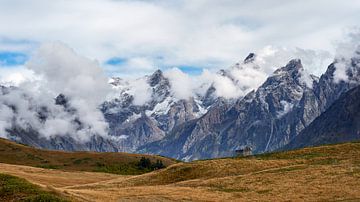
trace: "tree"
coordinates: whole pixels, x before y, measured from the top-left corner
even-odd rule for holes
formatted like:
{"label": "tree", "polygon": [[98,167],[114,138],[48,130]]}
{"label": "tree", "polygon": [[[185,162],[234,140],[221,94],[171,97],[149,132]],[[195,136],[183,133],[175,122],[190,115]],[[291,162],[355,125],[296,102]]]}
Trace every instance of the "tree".
{"label": "tree", "polygon": [[151,168],[151,162],[149,158],[141,157],[141,158],[138,165],[140,169],[147,169]]}
{"label": "tree", "polygon": [[153,170],[155,170],[165,168],[165,167],[162,161],[161,160],[157,160],[155,164],[152,165]]}

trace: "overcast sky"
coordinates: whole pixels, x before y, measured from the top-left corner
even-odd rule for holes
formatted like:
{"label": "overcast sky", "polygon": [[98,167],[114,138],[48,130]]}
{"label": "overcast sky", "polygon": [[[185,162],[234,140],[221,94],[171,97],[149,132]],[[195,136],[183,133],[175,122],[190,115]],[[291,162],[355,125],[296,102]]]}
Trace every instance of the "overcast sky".
{"label": "overcast sky", "polygon": [[[40,45],[45,42],[60,41],[72,48],[79,54],[98,61],[101,67],[105,69],[108,75],[133,76],[148,74],[159,68],[168,69],[175,66],[190,74],[198,74],[205,68],[213,70],[224,68],[246,57],[249,52],[261,52],[274,50],[289,51],[288,57],[316,57],[326,61],[331,60],[334,53],[334,45],[349,28],[359,26],[360,22],[360,0],[354,0],[221,0],[191,0],[165,1],[158,0],[148,1],[112,0],[0,0],[0,74],[12,76],[15,80],[20,78],[15,74],[26,75],[32,73],[22,67]],[[310,61],[306,67],[311,72],[317,74],[327,67],[319,61],[312,65]]]}

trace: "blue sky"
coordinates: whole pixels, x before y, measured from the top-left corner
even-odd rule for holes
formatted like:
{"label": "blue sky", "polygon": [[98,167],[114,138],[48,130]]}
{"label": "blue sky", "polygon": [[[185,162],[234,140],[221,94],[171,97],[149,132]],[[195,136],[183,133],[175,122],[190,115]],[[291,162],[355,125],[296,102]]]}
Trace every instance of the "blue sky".
{"label": "blue sky", "polygon": [[[31,56],[40,44],[53,41],[60,41],[71,47],[79,54],[98,61],[101,66],[111,75],[130,76],[138,76],[151,73],[157,69],[166,69],[177,67],[190,74],[200,74],[204,68],[216,71],[221,68],[225,68],[243,59],[250,52],[264,52],[264,48],[271,46],[276,50],[300,48],[304,51],[293,51],[286,57],[299,57],[312,55],[317,56],[321,53],[327,52],[327,59],[331,58],[335,53],[334,43],[342,38],[347,29],[360,25],[360,1],[354,0],[341,1],[333,0],[295,0],[291,1],[279,0],[266,1],[262,0],[227,0],[223,1],[211,0],[203,1],[183,0],[167,1],[163,0],[149,1],[76,0],[72,1],[24,0],[1,0],[0,8],[0,68],[9,68],[23,65]],[[318,67],[309,63],[308,70],[319,73]]]}
{"label": "blue sky", "polygon": [[8,67],[22,65],[28,60],[28,55],[24,54],[26,53],[18,52],[0,52],[0,65],[2,66],[6,66]]}

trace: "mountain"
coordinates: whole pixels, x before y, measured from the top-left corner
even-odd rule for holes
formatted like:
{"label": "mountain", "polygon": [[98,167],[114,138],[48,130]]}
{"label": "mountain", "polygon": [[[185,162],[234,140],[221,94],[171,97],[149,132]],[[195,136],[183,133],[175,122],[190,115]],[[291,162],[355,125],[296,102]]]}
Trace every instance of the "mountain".
{"label": "mountain", "polygon": [[[51,115],[51,110],[41,101],[34,99],[28,94],[15,87],[1,87],[0,103],[13,113],[14,117],[7,117],[12,126],[6,129],[9,138],[27,144],[41,148],[74,151],[78,150],[89,151],[116,151],[158,154],[188,161],[199,159],[232,156],[235,150],[241,147],[248,146],[252,148],[253,153],[262,153],[277,150],[285,146],[293,140],[317,118],[331,106],[342,94],[359,85],[360,79],[360,52],[355,52],[354,56],[349,59],[339,58],[329,65],[327,70],[320,78],[307,74],[300,59],[293,59],[284,66],[276,69],[256,90],[243,83],[236,74],[249,67],[254,72],[261,68],[256,62],[256,55],[251,53],[241,62],[235,64],[228,69],[221,70],[215,75],[219,79],[224,79],[236,88],[235,95],[228,97],[221,94],[224,87],[214,82],[201,86],[205,88],[204,94],[195,94],[186,100],[175,97],[171,80],[159,69],[151,75],[132,80],[117,78],[111,78],[110,83],[114,91],[112,98],[98,106],[110,128],[105,136],[98,134],[89,134],[89,141],[79,141],[70,133],[48,137],[40,136],[41,128],[37,126],[44,123]],[[66,95],[60,94],[53,101],[55,112],[61,111],[78,130],[86,129],[85,119],[71,103]],[[7,96],[10,92],[15,94],[17,105],[12,104],[12,100]],[[17,116],[22,110],[26,112],[19,121]],[[38,122],[33,123],[26,117],[35,117]]]}
{"label": "mountain", "polygon": [[[87,127],[83,122],[83,118],[77,112],[77,110],[69,105],[67,96],[61,94],[54,99],[52,105],[44,105],[44,103],[38,102],[32,97],[24,91],[15,87],[6,87],[2,86],[0,90],[0,108],[4,109],[1,118],[10,123],[9,126],[6,130],[8,134],[6,138],[25,144],[40,148],[71,151],[98,151],[103,152],[107,151],[116,152],[118,151],[117,146],[113,140],[107,139],[101,136],[89,134],[88,133],[90,141],[82,142],[77,139],[71,134],[60,135],[48,137],[40,135],[41,125],[42,124],[53,115],[49,107],[54,107],[62,112],[66,118],[71,116],[71,122],[76,125],[78,130]],[[13,114],[10,117],[9,114]]]}
{"label": "mountain", "polygon": [[311,123],[317,117],[326,110],[334,102],[338,99],[341,94],[358,85],[360,77],[359,72],[359,58],[356,54],[347,65],[346,70],[347,80],[336,80],[336,67],[343,61],[336,61],[329,66],[327,71],[319,78],[306,74],[300,60],[296,59],[291,61],[285,66],[277,70],[255,91],[250,92],[244,97],[239,99],[233,104],[224,103],[212,108],[203,116],[193,121],[186,123],[170,132],[164,139],[151,143],[139,148],[139,152],[159,154],[185,160],[191,160],[229,156],[232,156],[237,148],[245,146],[251,146],[254,153],[262,153],[276,150],[286,145]]}
{"label": "mountain", "polygon": [[[243,145],[251,145],[256,153],[273,150],[282,145],[286,144],[286,139],[289,139],[297,133],[296,123],[301,127],[305,127],[300,121],[299,115],[294,118],[288,118],[303,112],[296,107],[308,102],[312,104],[306,97],[314,97],[311,88],[307,86],[304,77],[304,70],[300,60],[292,60],[286,66],[279,69],[260,86],[258,90],[251,92],[233,104],[224,103],[212,108],[203,116],[195,121],[187,123],[171,132],[168,136],[161,140],[140,148],[140,152],[151,153],[158,153],[162,155],[169,155],[173,157],[188,160],[226,156],[232,155],[235,149]],[[161,148],[159,153],[156,148]],[[312,76],[312,82],[316,81]]]}
{"label": "mountain", "polygon": [[[151,99],[142,105],[136,105],[133,101],[135,97],[129,94],[130,87],[125,87],[119,82],[113,82],[112,85],[116,88],[121,89],[119,99],[115,99],[104,103],[102,108],[105,118],[109,124],[110,130],[110,135],[116,137],[124,137],[119,140],[119,144],[118,149],[121,151],[134,152],[138,147],[164,138],[165,134],[170,131],[175,127],[186,122],[194,119],[202,115],[205,111],[205,110],[199,101],[192,97],[187,100],[179,99],[175,98],[172,94],[169,79],[164,76],[161,70],[157,70],[151,75],[143,78],[150,87]],[[119,77],[114,79],[114,80],[120,81]]]}
{"label": "mountain", "polygon": [[339,99],[334,102],[328,109],[317,118],[306,128],[287,145],[286,145],[284,149],[293,149],[319,145],[326,144],[332,144],[351,141],[360,140],[360,86],[358,86],[345,93],[341,95]]}
{"label": "mountain", "polygon": [[[133,152],[140,146],[164,138],[165,134],[177,126],[199,117],[207,111],[203,106],[199,97],[192,97],[186,100],[182,99],[178,99],[172,94],[170,80],[163,75],[162,71],[158,70],[151,75],[141,78],[148,87],[148,91],[151,98],[141,105],[134,102],[135,98],[131,91],[133,86],[130,85],[129,81],[118,78],[112,78],[110,83],[118,94],[112,99],[105,102],[99,107],[104,116],[105,120],[109,125],[108,138],[97,134],[88,134],[90,137],[89,141],[80,141],[74,138],[72,134],[66,134],[47,137],[40,135],[39,130],[28,120],[20,120],[11,123],[12,127],[6,129],[8,133],[8,138],[15,140],[19,142],[41,148],[71,151],[102,151],[115,152],[121,151],[128,152]],[[2,87],[0,93],[0,102],[7,108],[9,108],[15,116],[20,113],[18,109],[22,105],[12,105],[10,101],[13,97],[19,98],[21,102],[25,103],[24,109],[26,113],[30,113],[36,120],[38,125],[46,122],[52,115],[49,109],[41,103],[37,102],[28,94],[20,89],[13,87]],[[61,108],[66,117],[71,117],[71,122],[78,129],[84,128],[83,117],[77,113],[77,109],[72,106],[67,95],[59,94],[53,101],[55,105]]]}

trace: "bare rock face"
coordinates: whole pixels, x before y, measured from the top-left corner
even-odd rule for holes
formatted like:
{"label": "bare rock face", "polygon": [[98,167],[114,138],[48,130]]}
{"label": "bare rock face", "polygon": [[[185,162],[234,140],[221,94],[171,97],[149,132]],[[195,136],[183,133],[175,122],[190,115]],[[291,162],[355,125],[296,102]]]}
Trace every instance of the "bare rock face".
{"label": "bare rock face", "polygon": [[350,67],[348,67],[347,72],[349,79],[346,81],[335,82],[334,77],[335,67],[336,63],[330,65],[326,73],[319,79],[312,75],[306,75],[300,60],[292,60],[284,67],[278,69],[255,91],[253,91],[233,104],[221,104],[216,107],[212,107],[205,115],[198,119],[183,125],[175,129],[165,138],[159,141],[140,147],[139,151],[142,152],[165,155],[185,160],[193,160],[198,159],[231,156],[236,149],[240,146],[248,145],[252,147],[254,153],[262,153],[276,150],[285,146],[308,126],[317,117],[328,108],[332,103],[338,99],[340,95],[358,84],[359,78],[358,64],[354,58]]}
{"label": "bare rock face", "polygon": [[331,144],[352,141],[359,140],[360,138],[360,86],[354,88],[349,91],[342,94],[339,99],[334,102],[328,109],[317,118],[306,128],[287,145],[283,149],[293,149],[306,147],[311,146],[316,146],[324,144]]}
{"label": "bare rock face", "polygon": [[131,95],[125,93],[121,94],[120,98],[104,103],[102,110],[107,121],[110,127],[109,135],[116,137],[120,137],[118,145],[118,150],[126,152],[134,152],[139,147],[146,144],[163,139],[167,133],[177,126],[201,116],[204,112],[203,107],[193,98],[186,100],[180,100],[173,97],[171,93],[171,86],[169,81],[160,70],[156,70],[151,76],[147,77],[147,81],[151,89],[151,100],[145,104],[141,106],[134,105],[132,102],[133,98]]}

